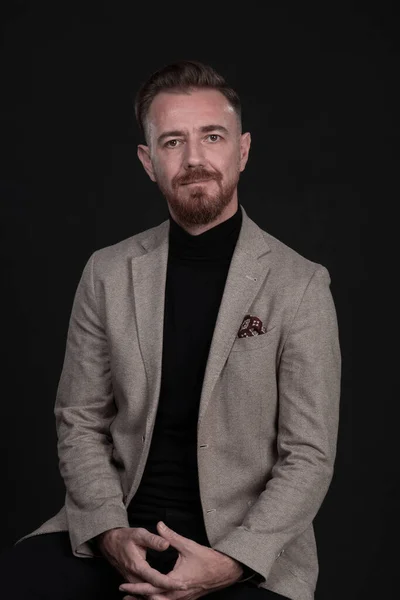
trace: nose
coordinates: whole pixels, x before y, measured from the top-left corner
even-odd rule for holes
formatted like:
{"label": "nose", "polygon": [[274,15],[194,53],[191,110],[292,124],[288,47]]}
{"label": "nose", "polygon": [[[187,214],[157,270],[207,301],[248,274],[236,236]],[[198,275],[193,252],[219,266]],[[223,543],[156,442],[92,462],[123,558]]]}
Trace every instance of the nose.
{"label": "nose", "polygon": [[205,165],[205,160],[202,148],[200,143],[193,140],[187,140],[185,147],[184,160],[184,164],[185,168],[197,167]]}

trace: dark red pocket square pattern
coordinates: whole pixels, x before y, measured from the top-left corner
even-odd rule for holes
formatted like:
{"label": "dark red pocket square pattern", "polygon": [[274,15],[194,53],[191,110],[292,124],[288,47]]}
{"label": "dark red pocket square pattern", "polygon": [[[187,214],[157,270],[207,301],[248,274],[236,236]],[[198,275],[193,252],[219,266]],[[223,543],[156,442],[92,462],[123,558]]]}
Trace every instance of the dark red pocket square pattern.
{"label": "dark red pocket square pattern", "polygon": [[244,319],[239,329],[238,333],[238,337],[240,338],[254,336],[266,333],[266,329],[263,325],[261,320],[257,316],[253,316],[248,313],[244,318]]}

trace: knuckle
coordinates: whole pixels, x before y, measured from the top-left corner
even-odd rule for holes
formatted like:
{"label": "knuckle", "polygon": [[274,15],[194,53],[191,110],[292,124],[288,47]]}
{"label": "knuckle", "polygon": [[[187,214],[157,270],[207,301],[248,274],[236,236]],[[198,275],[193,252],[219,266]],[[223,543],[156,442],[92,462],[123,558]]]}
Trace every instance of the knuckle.
{"label": "knuckle", "polygon": [[142,527],[138,527],[137,529],[136,527],[136,533],[140,535],[143,535],[144,534],[146,530]]}
{"label": "knuckle", "polygon": [[133,565],[133,569],[136,576],[137,577],[139,578],[143,578],[144,574],[144,568],[142,564],[139,561],[135,560]]}

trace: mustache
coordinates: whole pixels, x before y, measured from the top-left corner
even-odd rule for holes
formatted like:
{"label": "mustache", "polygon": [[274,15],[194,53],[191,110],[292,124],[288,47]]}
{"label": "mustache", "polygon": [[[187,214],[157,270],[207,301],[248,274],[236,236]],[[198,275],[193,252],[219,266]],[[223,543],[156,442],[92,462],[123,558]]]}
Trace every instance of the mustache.
{"label": "mustache", "polygon": [[221,173],[211,173],[203,169],[199,169],[195,171],[190,171],[186,173],[186,174],[182,176],[177,178],[175,182],[176,185],[182,185],[192,183],[200,180],[205,181],[214,179],[218,181],[222,179]]}

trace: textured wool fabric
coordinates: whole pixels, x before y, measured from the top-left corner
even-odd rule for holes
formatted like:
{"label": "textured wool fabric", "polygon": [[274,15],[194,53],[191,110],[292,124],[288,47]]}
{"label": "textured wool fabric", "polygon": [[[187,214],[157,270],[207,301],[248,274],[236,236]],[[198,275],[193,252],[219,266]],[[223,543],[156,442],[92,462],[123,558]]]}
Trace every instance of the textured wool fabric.
{"label": "textured wool fabric", "polygon": [[[325,497],[333,475],[339,415],[341,361],[336,313],[330,289],[330,274],[324,266],[308,260],[260,228],[241,207],[242,225],[230,264],[206,364],[198,411],[197,448],[199,486],[204,524],[211,547],[251,567],[265,579],[261,586],[293,600],[313,600],[318,574],[318,560],[313,521]],[[74,556],[95,557],[95,550],[90,540],[107,529],[129,526],[127,508],[139,487],[149,452],[160,396],[163,349],[163,328],[170,220],[92,254],[86,264],[75,295],[68,332],[65,357],[55,405],[60,470],[67,492],[62,510],[29,535],[68,530]],[[258,317],[267,331],[261,335],[238,338],[239,327],[247,314]]]}

